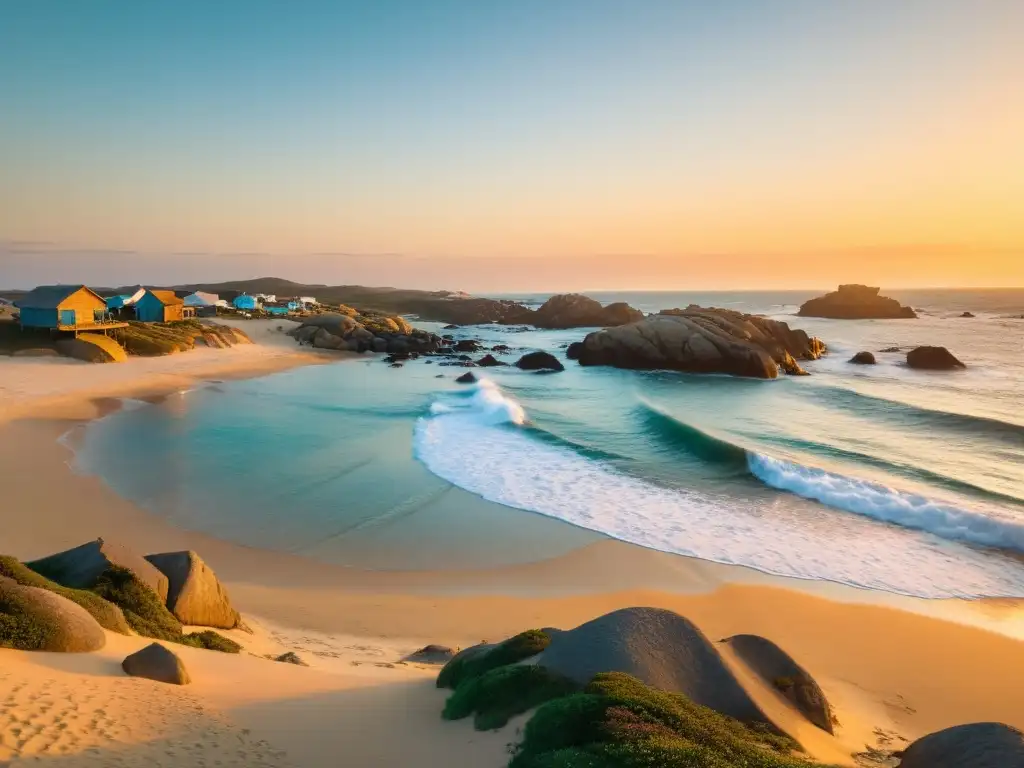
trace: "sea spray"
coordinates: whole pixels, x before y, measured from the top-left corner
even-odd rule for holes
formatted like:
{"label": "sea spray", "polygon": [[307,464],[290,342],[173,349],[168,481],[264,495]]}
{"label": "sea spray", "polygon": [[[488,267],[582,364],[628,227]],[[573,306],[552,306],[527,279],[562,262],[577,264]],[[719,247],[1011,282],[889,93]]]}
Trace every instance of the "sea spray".
{"label": "sea spray", "polygon": [[946,539],[1024,552],[1024,523],[996,517],[996,510],[976,513],[951,504],[875,483],[750,452],[747,458],[751,473],[767,485],[808,499],[812,499],[839,510],[930,533]]}
{"label": "sea spray", "polygon": [[534,439],[522,406],[489,380],[465,394],[445,394],[415,426],[414,449],[416,457],[435,474],[468,491],[495,502],[544,515],[652,549],[753,568],[782,576],[827,580],[925,598],[997,596],[1024,596],[1024,573],[1010,561],[931,536],[894,526],[883,526],[869,517],[841,514],[807,504],[783,508],[751,509],[730,498],[655,485],[563,446]]}

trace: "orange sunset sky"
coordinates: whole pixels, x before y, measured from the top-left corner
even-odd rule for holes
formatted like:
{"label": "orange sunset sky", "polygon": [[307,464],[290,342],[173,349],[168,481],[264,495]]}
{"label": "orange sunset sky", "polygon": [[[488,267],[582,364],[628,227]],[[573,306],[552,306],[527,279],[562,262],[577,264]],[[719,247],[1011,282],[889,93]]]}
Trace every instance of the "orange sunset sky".
{"label": "orange sunset sky", "polygon": [[394,1],[366,4],[180,3],[161,9],[134,4],[22,4],[0,29],[0,231],[0,288],[58,279],[115,283],[236,279],[269,274],[305,281],[501,290],[823,287],[853,280],[890,286],[1024,286],[1024,3],[1013,2],[816,3],[523,2],[509,5],[448,1],[425,5]]}

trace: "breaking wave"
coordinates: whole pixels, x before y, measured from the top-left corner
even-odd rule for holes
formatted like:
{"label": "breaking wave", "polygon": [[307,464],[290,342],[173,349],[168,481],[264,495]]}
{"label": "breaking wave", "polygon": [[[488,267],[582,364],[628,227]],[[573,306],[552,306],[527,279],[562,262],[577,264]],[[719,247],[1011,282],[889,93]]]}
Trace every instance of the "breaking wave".
{"label": "breaking wave", "polygon": [[1024,550],[1024,526],[880,486],[765,456],[660,413],[662,427],[679,440],[680,448],[712,462],[745,463],[748,472],[765,484],[852,514],[832,514],[819,505],[742,504],[738,499],[693,490],[662,487],[582,454],[568,444],[536,439],[537,425],[530,425],[523,407],[487,379],[465,392],[441,396],[415,425],[414,454],[430,471],[453,484],[492,501],[555,518],[648,548],[748,567],[783,576],[825,580],[927,598],[1024,595],[1024,574],[1007,559],[968,548],[958,541]]}

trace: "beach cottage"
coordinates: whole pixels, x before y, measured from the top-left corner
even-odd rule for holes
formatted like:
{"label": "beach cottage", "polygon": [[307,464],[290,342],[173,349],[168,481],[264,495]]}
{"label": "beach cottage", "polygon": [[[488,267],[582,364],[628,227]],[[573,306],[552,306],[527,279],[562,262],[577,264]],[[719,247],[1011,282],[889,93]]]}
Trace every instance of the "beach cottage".
{"label": "beach cottage", "polygon": [[243,311],[253,311],[257,309],[258,305],[257,298],[246,294],[241,294],[233,300],[233,306],[237,309]]}
{"label": "beach cottage", "polygon": [[145,322],[167,322],[178,321],[194,315],[194,309],[184,307],[184,301],[172,291],[151,289],[146,291],[142,298],[136,304],[136,316],[138,320]]}
{"label": "beach cottage", "polygon": [[198,307],[215,307],[219,305],[220,299],[218,294],[197,291],[184,297],[183,300],[185,306]]}
{"label": "beach cottage", "polygon": [[21,327],[48,329],[56,331],[75,331],[124,325],[112,322],[108,313],[106,300],[84,285],[52,285],[38,287],[21,298],[15,303],[19,310]]}
{"label": "beach cottage", "polygon": [[106,302],[108,310],[113,311],[118,311],[128,307],[133,307],[142,297],[145,293],[145,289],[139,285],[131,294],[120,294],[106,298]]}

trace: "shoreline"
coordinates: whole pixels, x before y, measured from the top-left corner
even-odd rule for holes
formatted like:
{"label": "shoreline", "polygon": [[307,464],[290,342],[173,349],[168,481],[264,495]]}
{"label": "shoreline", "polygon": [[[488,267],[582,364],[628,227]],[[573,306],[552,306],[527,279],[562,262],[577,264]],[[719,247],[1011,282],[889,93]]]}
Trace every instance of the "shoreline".
{"label": "shoreline", "polygon": [[[0,410],[0,460],[7,469],[4,496],[13,509],[29,510],[0,531],[0,552],[30,560],[103,536],[121,541],[141,552],[195,549],[219,575],[237,608],[261,627],[256,639],[315,656],[311,671],[249,658],[217,660],[224,669],[215,669],[209,653],[184,648],[183,657],[202,672],[191,692],[295,756],[308,755],[298,765],[328,765],[285,725],[310,715],[312,705],[326,695],[338,715],[367,696],[381,707],[411,700],[424,741],[439,730],[423,764],[439,766],[472,753],[477,765],[503,765],[511,732],[479,734],[465,723],[441,724],[444,693],[433,689],[434,670],[406,668],[395,657],[419,644],[441,643],[457,647],[501,638],[535,626],[572,627],[617,608],[644,605],[671,609],[694,621],[713,640],[740,633],[760,634],[775,640],[813,673],[841,715],[845,748],[872,743],[874,728],[911,740],[939,728],[970,721],[997,720],[1024,728],[1024,670],[1018,662],[1024,644],[1010,636],[1024,637],[1018,601],[922,601],[820,582],[805,582],[646,549],[608,538],[547,560],[495,568],[440,571],[374,571],[324,563],[301,556],[252,548],[179,528],[117,495],[98,477],[74,473],[62,435],[120,406],[110,398],[158,399],[210,378],[250,378],[298,366],[339,360],[343,357],[254,346],[260,352],[178,370],[147,370],[135,379],[81,387],[64,397],[26,397],[17,408]],[[359,739],[357,714],[327,740],[334,750],[350,749]],[[398,745],[377,745],[358,764],[404,764]],[[99,662],[84,656],[62,660],[45,659],[36,666],[79,674]],[[88,656],[110,660],[140,639],[111,636],[107,651]],[[47,655],[0,651],[28,664]],[[163,358],[169,369],[195,352]],[[326,729],[338,726],[319,716],[315,720]]]}

